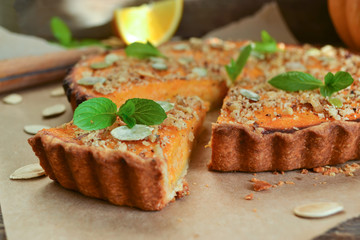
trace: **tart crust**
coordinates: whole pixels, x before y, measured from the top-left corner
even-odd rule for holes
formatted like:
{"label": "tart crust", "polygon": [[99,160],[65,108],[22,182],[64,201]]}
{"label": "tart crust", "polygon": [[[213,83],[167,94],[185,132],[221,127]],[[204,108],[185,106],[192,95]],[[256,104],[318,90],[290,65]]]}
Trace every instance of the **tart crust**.
{"label": "tart crust", "polygon": [[328,165],[333,165],[356,159],[360,157],[360,123],[353,121],[335,121],[331,122],[326,122],[299,130],[295,130],[288,132],[284,132],[271,130],[260,133],[256,132],[251,128],[243,125],[235,124],[213,124],[212,129],[212,138],[211,142],[212,150],[212,159],[208,166],[210,170],[221,171],[244,171],[249,172],[272,171],[277,170],[284,171],[302,168],[311,168]]}

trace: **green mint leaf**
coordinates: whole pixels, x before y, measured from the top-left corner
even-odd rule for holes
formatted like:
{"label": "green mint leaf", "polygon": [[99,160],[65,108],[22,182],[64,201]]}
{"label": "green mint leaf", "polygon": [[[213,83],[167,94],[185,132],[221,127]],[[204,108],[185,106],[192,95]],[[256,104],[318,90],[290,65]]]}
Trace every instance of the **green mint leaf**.
{"label": "green mint leaf", "polygon": [[134,114],[135,110],[135,106],[134,101],[128,100],[120,107],[120,108],[118,112],[118,114],[127,114],[125,115],[130,116]]}
{"label": "green mint leaf", "polygon": [[236,61],[236,62],[232,59],[231,58],[230,64],[225,66],[227,73],[232,82],[235,82],[237,78],[240,74],[242,70],[245,65],[250,54],[252,49],[252,46],[250,45],[246,45],[242,50],[239,56]]}
{"label": "green mint leaf", "polygon": [[52,32],[55,38],[63,45],[67,46],[69,45],[71,41],[72,35],[70,30],[63,20],[62,20],[58,17],[53,17],[51,20],[50,24]]}
{"label": "green mint leaf", "polygon": [[330,85],[335,81],[335,77],[334,74],[333,74],[330,72],[328,72],[325,77],[324,79],[325,85]]}
{"label": "green mint leaf", "polygon": [[340,99],[336,98],[329,98],[328,100],[331,104],[337,108],[341,108],[343,105]]}
{"label": "green mint leaf", "polygon": [[261,34],[262,42],[266,43],[275,42],[276,44],[276,40],[270,36],[270,35],[267,31],[263,30],[262,29]]}
{"label": "green mint leaf", "polygon": [[134,127],[136,124],[136,120],[132,117],[131,117],[124,113],[122,113],[119,115],[120,117],[123,121],[123,122],[127,124],[127,125],[130,129]]}
{"label": "green mint leaf", "polygon": [[[334,76],[334,77],[329,84],[325,82],[325,84],[331,86],[335,91],[339,91],[346,88],[352,84],[354,80],[351,75],[347,72],[342,71],[338,71]],[[325,76],[325,80],[326,82],[326,78]]]}
{"label": "green mint leaf", "polygon": [[[146,99],[136,98],[126,100],[125,107],[121,107],[118,113],[117,113],[120,117],[125,114],[126,115],[135,119],[136,123],[137,124],[152,125],[156,125],[160,124],[165,120],[167,116],[163,108],[159,104],[152,100]],[[134,108],[130,107],[133,103]],[[129,113],[125,111],[130,110]]]}
{"label": "green mint leaf", "polygon": [[350,74],[346,72],[340,71],[335,74],[335,75],[330,72],[325,76],[325,86],[321,87],[320,90],[321,95],[325,97],[329,97],[334,93],[339,91],[351,85],[354,81]]}
{"label": "green mint leaf", "polygon": [[321,86],[320,89],[320,94],[325,97],[329,97],[335,92],[337,91],[335,90],[330,86],[328,85],[324,85],[326,86]]}
{"label": "green mint leaf", "polygon": [[255,42],[253,45],[253,50],[259,53],[273,53],[278,51],[277,44],[276,40],[269,35],[269,33],[263,30],[261,33],[262,42]]}
{"label": "green mint leaf", "polygon": [[153,57],[165,57],[161,52],[148,41],[147,43],[134,42],[126,47],[125,52],[127,56],[134,57],[139,59],[143,59]]}
{"label": "green mint leaf", "polygon": [[280,74],[269,80],[269,84],[279,89],[292,92],[294,91],[305,90],[310,90],[318,88],[324,85],[323,82],[317,79],[311,75],[303,72],[291,71],[293,72],[288,72]]}
{"label": "green mint leaf", "polygon": [[81,129],[86,130],[96,130],[105,128],[112,125],[116,119],[116,114],[117,108],[116,104],[109,99],[105,98],[93,98],[82,103],[75,109],[74,114],[74,124]]}

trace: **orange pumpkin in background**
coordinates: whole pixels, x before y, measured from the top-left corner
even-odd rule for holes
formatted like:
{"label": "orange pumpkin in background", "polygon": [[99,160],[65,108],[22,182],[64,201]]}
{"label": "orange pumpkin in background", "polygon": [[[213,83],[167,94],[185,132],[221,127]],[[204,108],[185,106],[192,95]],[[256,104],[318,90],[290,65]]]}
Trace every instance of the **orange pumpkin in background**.
{"label": "orange pumpkin in background", "polygon": [[338,34],[343,41],[350,49],[360,51],[360,0],[328,0],[328,10],[331,17],[333,23]]}

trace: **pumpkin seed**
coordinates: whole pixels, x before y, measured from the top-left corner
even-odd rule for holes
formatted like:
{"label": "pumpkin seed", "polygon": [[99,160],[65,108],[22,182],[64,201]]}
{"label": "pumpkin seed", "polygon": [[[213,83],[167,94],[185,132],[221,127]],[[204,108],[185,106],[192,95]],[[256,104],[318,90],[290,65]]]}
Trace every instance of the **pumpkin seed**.
{"label": "pumpkin seed", "polygon": [[154,130],[154,128],[149,127],[145,125],[137,124],[132,128],[131,129],[126,126],[121,126],[116,128],[111,131],[111,134],[113,137],[123,141],[128,141],[141,140],[152,134],[152,130]]}
{"label": "pumpkin seed", "polygon": [[192,73],[194,73],[201,77],[205,77],[207,74],[207,69],[198,67],[196,67],[192,69]]}
{"label": "pumpkin seed", "polygon": [[21,100],[23,99],[21,95],[17,94],[14,93],[14,94],[7,95],[7,96],[3,98],[3,102],[8,103],[6,104],[11,104],[13,105],[18,104],[23,101]]}
{"label": "pumpkin seed", "polygon": [[120,59],[119,56],[113,53],[109,54],[108,53],[105,57],[105,62],[111,65],[115,62],[119,60]]}
{"label": "pumpkin seed", "polygon": [[156,57],[150,57],[150,61],[156,63],[165,63],[165,59],[164,58]]}
{"label": "pumpkin seed", "polygon": [[157,103],[162,107],[165,112],[167,112],[174,108],[175,104],[173,103],[168,102],[164,101],[156,101],[156,103]]}
{"label": "pumpkin seed", "polygon": [[77,83],[83,85],[95,85],[97,83],[103,83],[107,80],[103,77],[84,77],[80,79]]}
{"label": "pumpkin seed", "polygon": [[45,175],[45,171],[44,170],[40,165],[39,163],[33,163],[35,164],[30,164],[22,167],[13,172],[10,176],[10,179],[16,180],[19,179],[29,179],[39,177]]}
{"label": "pumpkin seed", "polygon": [[58,104],[45,108],[42,112],[42,116],[45,117],[50,117],[62,114],[63,113],[66,111],[66,108],[64,104]]}
{"label": "pumpkin seed", "polygon": [[329,216],[335,214],[344,210],[344,207],[338,203],[334,202],[319,202],[317,203],[313,203],[300,206],[294,208],[294,211],[295,215],[302,217],[313,218],[320,218]]}
{"label": "pumpkin seed", "polygon": [[180,63],[182,65],[187,65],[194,60],[192,59],[194,58],[188,57],[182,57],[177,60],[179,64]]}
{"label": "pumpkin seed", "polygon": [[254,101],[258,101],[260,100],[260,96],[254,92],[251,91],[246,89],[240,89],[240,91],[239,91],[241,95],[249,99]]}
{"label": "pumpkin seed", "polygon": [[165,70],[167,69],[167,65],[163,63],[159,62],[155,62],[157,63],[154,63],[150,66],[153,66],[151,67],[157,70]]}
{"label": "pumpkin seed", "polygon": [[54,97],[63,96],[65,95],[65,91],[64,91],[63,87],[60,87],[53,89],[50,94],[50,96]]}
{"label": "pumpkin seed", "polygon": [[106,62],[95,62],[97,63],[92,63],[90,66],[91,68],[96,69],[101,69],[106,68],[112,65],[113,64],[110,64]]}
{"label": "pumpkin seed", "polygon": [[173,50],[178,51],[188,50],[191,48],[186,44],[177,44],[173,46]]}
{"label": "pumpkin seed", "polygon": [[24,125],[24,130],[26,133],[34,135],[39,131],[43,129],[47,129],[51,127],[44,125],[26,125],[25,127]]}

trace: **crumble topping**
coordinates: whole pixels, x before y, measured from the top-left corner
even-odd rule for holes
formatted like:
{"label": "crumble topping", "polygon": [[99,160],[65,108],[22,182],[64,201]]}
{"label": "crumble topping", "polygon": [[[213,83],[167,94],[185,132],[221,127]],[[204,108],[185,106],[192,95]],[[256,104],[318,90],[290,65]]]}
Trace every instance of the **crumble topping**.
{"label": "crumble topping", "polygon": [[[343,120],[343,121],[355,119],[360,106],[360,95],[358,89],[360,79],[354,76],[359,76],[360,72],[360,56],[355,55],[344,49],[340,48],[335,48],[329,45],[323,47],[319,49],[305,44],[302,48],[294,47],[284,47],[284,51],[280,51],[276,53],[265,55],[264,59],[260,59],[255,56],[250,56],[245,69],[236,85],[230,89],[228,96],[225,100],[221,113],[221,117],[229,119],[231,122],[245,124],[253,126],[255,131],[264,124],[258,120],[259,115],[263,115],[269,121],[276,122],[284,116],[295,121],[300,119],[298,114],[307,114],[315,116],[322,121]],[[295,71],[303,71],[313,75],[322,81],[329,70],[334,73],[340,70],[349,72],[354,78],[354,83],[348,88],[333,94],[333,97],[339,98],[343,105],[340,109],[335,107],[328,101],[328,98],[321,95],[319,90],[315,90],[294,92],[286,92],[273,87],[266,82],[282,72]],[[259,95],[261,100],[255,102],[246,98],[239,93],[240,89],[247,89]],[[268,109],[275,109],[270,113]]]}
{"label": "crumble topping", "polygon": [[184,97],[178,96],[174,99],[168,101],[175,103],[174,108],[167,113],[167,118],[161,125],[152,126],[153,130],[151,135],[142,140],[134,141],[122,141],[113,137],[110,133],[114,128],[125,125],[119,118],[116,121],[113,125],[104,129],[87,131],[77,128],[72,122],[61,127],[66,131],[67,127],[74,129],[72,137],[74,141],[78,141],[82,144],[89,146],[99,147],[109,149],[113,149],[123,151],[130,151],[144,158],[150,158],[154,157],[163,158],[167,157],[164,150],[166,147],[171,145],[175,135],[168,133],[173,133],[174,130],[179,131],[189,128],[188,130],[188,140],[192,142],[194,139],[194,127],[189,127],[188,125],[189,120],[199,121],[198,111],[202,111],[208,108],[206,105],[199,97]]}

